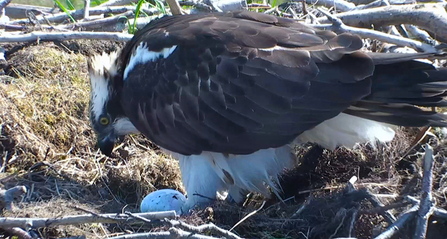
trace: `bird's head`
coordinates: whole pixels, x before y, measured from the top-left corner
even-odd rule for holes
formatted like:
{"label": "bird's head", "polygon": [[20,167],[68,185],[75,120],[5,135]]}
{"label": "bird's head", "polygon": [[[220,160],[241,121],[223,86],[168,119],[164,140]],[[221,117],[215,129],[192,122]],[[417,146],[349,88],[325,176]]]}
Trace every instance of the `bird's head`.
{"label": "bird's head", "polygon": [[97,135],[97,142],[99,147],[103,154],[110,156],[114,147],[115,142],[119,136],[125,135],[138,132],[134,126],[126,116],[120,103],[120,87],[117,87],[117,81],[121,80],[118,68],[118,52],[113,52],[115,53],[98,55],[94,56],[88,60],[88,67],[91,87],[90,102],[90,120],[93,128]]}

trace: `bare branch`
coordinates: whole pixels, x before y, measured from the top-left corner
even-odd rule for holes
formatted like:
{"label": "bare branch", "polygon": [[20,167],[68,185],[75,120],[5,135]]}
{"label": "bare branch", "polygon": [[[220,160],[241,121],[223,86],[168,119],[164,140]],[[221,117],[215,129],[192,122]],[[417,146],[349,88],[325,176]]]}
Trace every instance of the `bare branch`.
{"label": "bare branch", "polygon": [[12,1],[10,0],[1,0],[0,3],[0,12]]}
{"label": "bare branch", "polygon": [[[100,214],[98,215],[87,214],[83,215],[69,216],[58,218],[14,218],[0,217],[0,227],[4,228],[7,227],[19,227],[23,228],[34,227],[52,227],[60,225],[71,225],[89,223],[110,223],[125,222],[138,221],[138,220],[125,214]],[[168,211],[164,212],[137,213],[135,214],[139,216],[151,220],[159,220],[167,218],[171,218],[171,219],[176,217],[175,211]]]}
{"label": "bare branch", "polygon": [[[337,10],[344,12],[352,10],[356,8],[355,4],[342,0],[306,0],[306,3],[312,5],[317,5],[324,6],[328,8],[332,8],[333,7]],[[293,0],[296,1],[300,2],[303,0]]]}
{"label": "bare branch", "polygon": [[90,4],[90,0],[84,0],[84,20],[90,19],[89,18],[89,14]]}
{"label": "bare branch", "polygon": [[[358,10],[335,14],[334,17],[336,17],[343,21],[346,25],[351,26],[369,28],[374,24],[374,27],[404,24],[411,24],[422,28],[429,31],[434,34],[435,38],[443,42],[447,42],[447,14],[444,8],[446,4],[435,3],[431,4],[427,4],[405,5],[380,7],[371,9]],[[322,23],[330,23],[330,20],[323,18],[317,19]]]}
{"label": "bare branch", "polygon": [[416,215],[416,228],[415,233],[413,237],[415,239],[421,239],[426,238],[426,234],[428,226],[428,220],[430,216],[434,210],[435,203],[432,196],[433,172],[434,159],[432,147],[427,144],[425,146],[425,154],[423,162],[423,168],[422,191],[422,195],[420,203],[419,209]]}
{"label": "bare branch", "polygon": [[197,234],[184,231],[180,229],[174,228],[170,228],[168,232],[158,232],[140,233],[136,233],[125,235],[113,237],[110,237],[110,239],[149,239],[147,238],[154,239],[174,239],[172,238],[181,239],[219,239],[218,237],[204,236],[206,235]]}
{"label": "bare branch", "polygon": [[87,39],[105,40],[126,41],[130,40],[134,36],[130,34],[121,33],[99,32],[33,32],[26,34],[3,34],[0,38],[0,42],[26,42],[43,40],[49,41],[60,40]]}
{"label": "bare branch", "polygon": [[428,44],[435,45],[436,43],[434,39],[425,31],[420,29],[413,25],[406,24],[405,27],[405,28],[410,35],[415,37],[423,42],[427,43]]}
{"label": "bare branch", "polygon": [[58,9],[54,8],[47,7],[35,6],[21,4],[17,4],[11,3],[5,7],[8,17],[12,18],[13,19],[26,18],[28,13],[31,12],[37,15],[40,14],[47,14],[53,12],[58,12]]}
{"label": "bare branch", "polygon": [[196,8],[198,10],[207,12],[211,12],[212,10],[211,6],[208,5],[198,1],[181,1],[179,2],[180,6],[188,6]]}
{"label": "bare branch", "polygon": [[172,14],[175,15],[182,15],[183,13],[182,9],[179,4],[177,0],[166,0],[166,1],[168,4],[170,8]]}
{"label": "bare branch", "polygon": [[132,11],[128,11],[128,12],[114,16],[106,18],[104,18],[92,21],[78,22],[61,26],[59,26],[60,28],[69,29],[82,28],[86,30],[100,29],[103,32],[122,32],[124,29],[127,22],[127,19],[134,16],[134,12]]}
{"label": "bare branch", "polygon": [[391,225],[383,232],[378,236],[374,238],[377,239],[388,239],[392,238],[393,235],[403,228],[403,227],[408,221],[414,217],[419,207],[420,206],[416,205],[409,210],[401,215],[396,221],[396,222]]}
{"label": "bare branch", "polygon": [[[110,14],[117,14],[124,13],[130,11],[135,11],[135,6],[122,6],[118,7],[100,7],[90,8],[89,15]],[[54,14],[46,16],[36,16],[37,20],[37,23],[46,23],[46,21],[55,22],[61,22],[67,19],[67,13],[57,13],[59,14]],[[69,11],[70,15],[75,19],[81,19],[84,15],[84,9]],[[150,16],[159,13],[158,9],[154,8],[149,9],[144,7],[140,9]],[[19,19],[17,20],[11,21],[7,24],[29,24],[31,20],[27,19]]]}
{"label": "bare branch", "polygon": [[127,5],[132,3],[136,3],[139,1],[137,0],[111,0],[107,1],[99,5],[99,6],[103,7],[112,6],[118,6]]}
{"label": "bare branch", "polygon": [[392,43],[401,46],[406,46],[417,49],[421,51],[429,53],[434,53],[438,50],[431,45],[405,38],[384,33],[377,31],[347,26],[342,22],[342,20],[335,16],[338,15],[333,15],[322,9],[318,9],[333,23],[330,25],[314,25],[314,27],[321,28],[329,29],[338,32],[347,32],[351,33],[356,34],[364,38],[368,38],[375,39],[385,42]]}
{"label": "bare branch", "polygon": [[22,229],[18,227],[14,227],[12,228],[2,228],[6,231],[11,234],[15,236],[19,239],[31,239],[33,238],[29,233]]}

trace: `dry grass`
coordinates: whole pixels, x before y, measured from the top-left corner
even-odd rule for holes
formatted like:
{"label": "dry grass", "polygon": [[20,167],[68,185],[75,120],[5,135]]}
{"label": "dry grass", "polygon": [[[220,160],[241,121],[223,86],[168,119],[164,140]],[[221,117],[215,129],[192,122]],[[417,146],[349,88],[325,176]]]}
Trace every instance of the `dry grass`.
{"label": "dry grass", "polygon": [[[115,158],[102,157],[95,147],[95,138],[87,118],[89,88],[87,80],[85,55],[98,50],[87,41],[74,42],[57,46],[51,43],[26,47],[7,56],[10,65],[6,70],[7,75],[0,77],[0,150],[1,167],[0,182],[5,189],[17,185],[25,185],[29,190],[13,212],[4,212],[2,216],[23,217],[54,217],[84,213],[74,209],[73,204],[95,212],[119,212],[125,205],[127,210],[136,211],[143,196],[156,189],[169,188],[182,190],[177,162],[155,149],[146,149],[150,142],[139,136],[127,137],[117,149]],[[351,150],[342,148],[332,152],[313,145],[306,145],[295,150],[300,166],[285,173],[281,182],[284,193],[283,198],[292,198],[284,203],[275,198],[268,200],[263,210],[248,219],[235,229],[238,234],[251,238],[327,238],[332,235],[347,235],[353,210],[373,208],[363,194],[349,194],[342,190],[353,175],[358,177],[357,187],[366,189],[375,194],[396,195],[400,194],[417,195],[420,187],[419,174],[421,147],[408,151],[418,129],[399,130],[397,137],[391,144],[374,148],[365,144]],[[193,224],[212,222],[228,230],[243,217],[257,208],[266,199],[256,195],[249,199],[244,207],[223,202],[219,202],[208,208],[197,211],[183,219]],[[92,224],[77,226],[64,226],[36,230],[37,234],[45,238],[85,235],[89,238],[110,236],[125,231],[158,230],[162,228],[132,228],[115,225]],[[438,154],[435,166],[435,195],[439,206],[446,207],[447,190],[446,131],[437,130],[431,142]],[[369,238],[388,224],[381,215],[361,215],[355,223],[354,235],[360,238]],[[435,232],[447,226],[447,222],[438,219],[438,225],[431,224],[431,238],[439,238]],[[289,219],[305,202],[307,209],[293,219]],[[100,43],[101,50],[115,50],[118,46]],[[394,198],[380,198],[384,204],[393,202]],[[402,212],[403,208],[394,211]]]}
{"label": "dry grass", "polygon": [[[15,214],[8,215],[50,217],[61,213],[68,215],[73,212],[67,205],[80,203],[89,208],[107,212],[119,212],[126,204],[130,210],[137,210],[137,206],[144,196],[152,191],[163,188],[171,188],[182,190],[177,161],[152,150],[148,151],[140,147],[148,142],[141,137],[135,136],[126,138],[119,149],[116,158],[109,158],[99,155],[95,146],[95,136],[89,125],[87,114],[89,91],[85,55],[69,53],[50,43],[39,45],[27,47],[9,56],[7,75],[0,78],[0,133],[1,184],[7,188],[17,185],[26,185],[29,191],[22,201],[23,203]],[[86,234],[90,237],[104,237],[107,230],[99,230],[99,226],[85,226],[81,227],[61,227],[40,231],[44,238]]]}

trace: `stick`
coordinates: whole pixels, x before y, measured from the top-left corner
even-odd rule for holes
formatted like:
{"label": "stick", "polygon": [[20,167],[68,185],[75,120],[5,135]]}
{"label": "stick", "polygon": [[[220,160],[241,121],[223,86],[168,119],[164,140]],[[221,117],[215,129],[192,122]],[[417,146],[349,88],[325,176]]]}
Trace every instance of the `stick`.
{"label": "stick", "polygon": [[230,239],[241,239],[240,237],[230,231],[221,228],[212,223],[204,224],[205,225],[196,226],[190,225],[181,221],[173,220],[169,220],[169,221],[173,227],[177,227],[184,230],[196,233],[202,233],[209,232],[218,236]]}
{"label": "stick", "polygon": [[[433,215],[439,217],[446,219],[447,219],[447,210],[440,208],[434,207],[434,210]],[[411,196],[408,196],[408,195],[404,198],[406,199],[412,203],[415,204],[419,204],[420,202],[421,201]]]}
{"label": "stick", "polygon": [[[0,227],[18,227],[25,228],[32,227],[36,228],[45,227],[52,227],[60,225],[71,225],[89,223],[106,223],[129,222],[134,222],[139,220],[124,214],[101,214],[97,215],[87,214],[83,214],[85,215],[68,216],[60,218],[16,218],[0,217]],[[163,212],[137,213],[135,214],[142,217],[151,220],[159,220],[167,218],[176,218],[176,214],[175,211],[167,211]]]}
{"label": "stick", "polygon": [[[352,10],[356,8],[355,4],[341,0],[305,0],[306,3],[312,5],[319,5],[329,8],[335,7],[334,8],[337,10],[344,12]],[[293,0],[295,1],[302,2],[302,0]]]}
{"label": "stick", "polygon": [[435,203],[432,196],[433,172],[434,159],[433,155],[433,151],[432,147],[427,144],[425,146],[425,152],[423,166],[422,191],[422,196],[420,202],[420,206],[418,211],[416,215],[416,227],[415,232],[413,238],[416,239],[421,239],[426,238],[426,234],[428,226],[428,220],[434,210]]}
{"label": "stick", "polygon": [[208,5],[201,2],[191,1],[181,1],[179,2],[180,6],[190,6],[196,8],[198,10],[199,10],[207,12],[211,12],[212,11],[212,7]]}
{"label": "stick", "polygon": [[130,11],[114,16],[100,19],[92,21],[77,22],[73,24],[64,25],[58,27],[62,28],[67,29],[81,28],[87,30],[97,29],[101,29],[102,32],[122,32],[124,29],[127,22],[127,19],[134,16],[134,12],[133,11]]}
{"label": "stick", "polygon": [[108,238],[111,239],[149,239],[147,238],[154,239],[184,239],[182,238],[189,239],[220,239],[220,238],[208,236],[197,234],[193,234],[189,232],[184,231],[180,229],[174,228],[170,228],[168,232],[158,232],[140,233],[136,233],[125,235],[113,237]]}
{"label": "stick", "polygon": [[48,41],[60,40],[61,41],[65,40],[82,39],[110,40],[121,41],[128,41],[134,36],[130,34],[121,33],[99,32],[33,32],[26,34],[3,34],[0,38],[0,42],[26,42],[37,41],[41,40]]}
{"label": "stick", "polygon": [[10,0],[1,0],[0,3],[0,12],[2,12],[2,10],[12,1]]}
{"label": "stick", "polygon": [[11,234],[15,236],[19,239],[33,239],[33,238],[29,233],[22,229],[17,227],[12,227],[14,228],[2,228],[6,231]]}
{"label": "stick", "polygon": [[233,230],[243,222],[258,212],[262,209],[266,202],[267,201],[263,201],[263,202],[260,207],[252,212],[251,212],[244,217],[233,226],[229,231],[232,231]]}
{"label": "stick", "polygon": [[183,14],[182,7],[181,9],[180,5],[177,0],[166,0],[166,1],[168,4],[170,8],[172,14],[175,15],[181,15]]}
{"label": "stick", "polygon": [[419,29],[416,27],[412,25],[407,24],[406,23],[405,28],[410,34],[410,36],[412,35],[423,42],[424,42],[431,45],[435,45],[436,42],[426,31]]}
{"label": "stick", "polygon": [[[135,6],[122,6],[118,7],[100,7],[90,8],[89,15],[112,14],[117,14],[124,13],[130,11],[135,11]],[[37,20],[37,23],[46,23],[46,21],[55,22],[60,22],[64,21],[68,17],[66,13],[57,13],[59,14],[54,14],[46,16],[36,16]],[[70,15],[76,20],[82,18],[84,15],[84,9],[69,11]],[[158,9],[154,8],[150,8],[150,9],[142,7],[141,10],[150,16],[152,15],[159,14]],[[17,20],[11,21],[7,24],[17,25],[24,24],[29,24],[31,20],[27,19],[19,19]]]}
{"label": "stick", "polygon": [[36,6],[17,4],[12,3],[8,5],[5,8],[6,11],[8,16],[12,19],[26,18],[28,13],[31,12],[37,15],[40,14],[45,14],[50,13],[54,11],[58,11],[59,10],[55,8]]}
{"label": "stick", "polygon": [[[369,28],[373,25],[375,27],[391,25],[410,24],[420,27],[433,33],[436,39],[447,43],[447,14],[444,8],[445,4],[435,3],[431,4],[424,4],[392,6],[381,7],[370,9],[358,10],[346,12],[344,13],[334,14],[334,16],[342,20],[346,25],[351,26]],[[317,19],[322,23],[330,23],[330,19],[321,18]]]}
{"label": "stick", "polygon": [[99,6],[103,7],[112,6],[118,6],[127,5],[131,3],[136,3],[139,1],[137,0],[111,0],[107,1],[99,5]]}
{"label": "stick", "polygon": [[403,214],[391,225],[383,232],[378,236],[374,238],[377,239],[388,239],[392,238],[393,235],[403,228],[403,227],[408,221],[414,217],[419,207],[420,206],[416,205],[409,210]]}
{"label": "stick", "polygon": [[90,4],[90,0],[84,0],[84,20],[90,19],[89,18],[89,14]]}
{"label": "stick", "polygon": [[322,9],[317,9],[322,13],[333,23],[329,26],[325,25],[314,25],[314,27],[329,29],[340,32],[347,32],[359,35],[360,36],[366,38],[376,39],[381,41],[386,42],[392,43],[401,46],[406,46],[417,49],[421,51],[429,53],[433,53],[437,52],[437,49],[430,45],[417,41],[405,38],[384,33],[372,30],[357,28],[348,26],[344,24],[342,20],[336,17],[336,15],[332,15],[328,12]]}

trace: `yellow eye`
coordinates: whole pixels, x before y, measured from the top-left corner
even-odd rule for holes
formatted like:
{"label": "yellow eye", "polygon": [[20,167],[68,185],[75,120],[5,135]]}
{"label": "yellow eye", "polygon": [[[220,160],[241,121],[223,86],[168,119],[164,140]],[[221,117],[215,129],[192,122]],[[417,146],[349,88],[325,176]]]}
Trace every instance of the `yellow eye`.
{"label": "yellow eye", "polygon": [[106,125],[110,124],[109,123],[109,119],[106,117],[101,117],[99,121],[100,124],[105,126]]}

